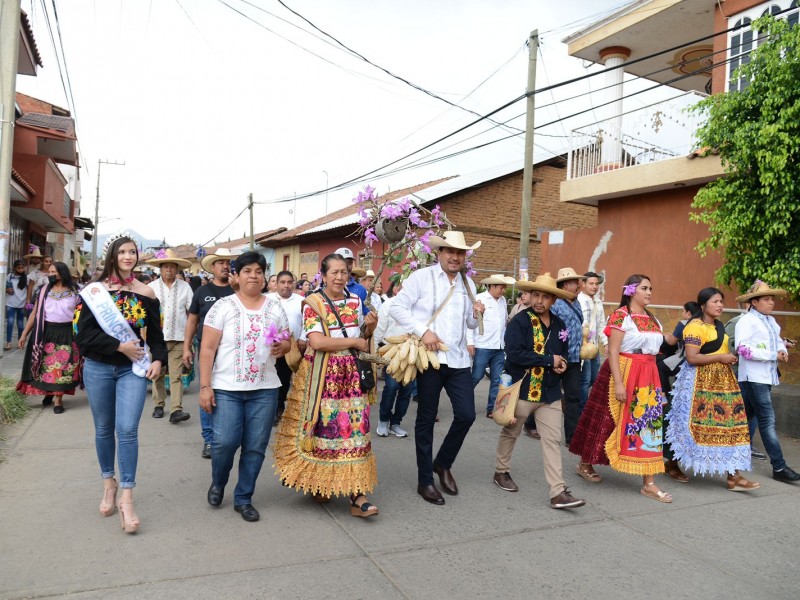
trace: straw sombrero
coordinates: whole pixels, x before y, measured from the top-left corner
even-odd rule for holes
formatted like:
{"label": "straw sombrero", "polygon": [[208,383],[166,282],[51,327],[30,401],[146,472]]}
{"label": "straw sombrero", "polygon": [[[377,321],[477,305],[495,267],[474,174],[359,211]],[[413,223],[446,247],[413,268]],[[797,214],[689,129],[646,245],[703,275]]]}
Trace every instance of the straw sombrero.
{"label": "straw sombrero", "polygon": [[535,281],[518,281],[516,284],[517,289],[527,292],[538,291],[549,293],[566,300],[572,300],[577,296],[557,287],[557,282],[548,272],[538,276]]}
{"label": "straw sombrero", "polygon": [[436,236],[431,236],[428,242],[428,246],[432,248],[440,248],[445,247],[466,250],[475,250],[479,248],[483,242],[479,241],[472,245],[467,245],[463,232],[457,231],[447,231],[443,233],[442,237]]}
{"label": "straw sombrero", "polygon": [[572,267],[560,268],[557,274],[556,281],[558,283],[573,280],[581,280],[585,279],[585,277],[577,273]]}
{"label": "straw sombrero", "polygon": [[748,291],[748,292],[736,298],[736,303],[742,303],[747,302],[751,299],[764,296],[786,297],[789,294],[784,289],[772,288],[766,283],[758,279],[754,284]]}
{"label": "straw sombrero", "polygon": [[213,254],[206,255],[201,262],[201,269],[210,273],[214,262],[221,260],[229,260],[235,259],[238,255],[232,253],[230,249],[222,247],[217,249],[217,251]]}
{"label": "straw sombrero", "polygon": [[176,264],[178,268],[189,268],[191,265],[190,261],[176,257],[173,249],[158,250],[152,258],[146,261],[146,264],[158,267],[165,263],[172,263]]}
{"label": "straw sombrero", "polygon": [[29,254],[23,255],[23,259],[39,258],[43,258],[43,254],[42,256],[39,246],[32,246],[32,250]]}
{"label": "straw sombrero", "polygon": [[486,285],[514,285],[516,281],[514,278],[502,275],[503,274],[494,274],[489,277],[480,281],[481,284]]}

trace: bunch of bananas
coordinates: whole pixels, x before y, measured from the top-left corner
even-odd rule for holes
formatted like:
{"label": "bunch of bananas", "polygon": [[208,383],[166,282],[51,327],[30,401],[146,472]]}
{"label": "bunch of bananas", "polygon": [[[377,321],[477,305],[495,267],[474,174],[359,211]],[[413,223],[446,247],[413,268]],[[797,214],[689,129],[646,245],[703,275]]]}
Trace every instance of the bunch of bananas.
{"label": "bunch of bananas", "polygon": [[[392,336],[385,338],[386,344],[380,348],[379,353],[388,363],[386,372],[405,386],[415,379],[417,373],[426,370],[429,366],[438,370],[440,366],[436,351],[427,350],[419,337],[413,335],[405,334],[398,336]],[[445,344],[440,342],[438,350],[447,352],[449,348]]]}

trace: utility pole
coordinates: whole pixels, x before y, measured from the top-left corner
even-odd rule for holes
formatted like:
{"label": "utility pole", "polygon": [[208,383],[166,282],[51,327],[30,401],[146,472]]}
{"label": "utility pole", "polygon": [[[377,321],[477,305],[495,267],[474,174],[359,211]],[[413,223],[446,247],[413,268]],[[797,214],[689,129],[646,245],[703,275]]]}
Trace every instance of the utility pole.
{"label": "utility pole", "polygon": [[[4,289],[8,271],[8,254],[9,250],[11,177],[15,115],[15,91],[18,62],[21,0],[3,0],[0,4],[0,278]],[[6,294],[0,292],[0,340],[5,340],[5,314]]]}
{"label": "utility pole", "polygon": [[248,204],[250,220],[250,251],[255,251],[254,230],[254,222],[253,199],[253,195],[251,192],[248,197]]}
{"label": "utility pole", "polygon": [[530,220],[533,178],[533,151],[535,99],[534,95],[535,87],[537,54],[539,41],[538,29],[531,32],[528,42],[529,48],[529,64],[527,88],[527,101],[526,130],[524,154],[523,187],[523,193],[521,209],[520,247],[519,275],[517,279],[528,280],[530,232]]}
{"label": "utility pole", "polygon": [[94,234],[92,240],[91,276],[93,277],[98,264],[98,258],[97,254],[99,217],[100,189],[100,173],[102,164],[124,166],[126,162],[118,162],[99,159],[98,162],[96,198],[94,221]]}

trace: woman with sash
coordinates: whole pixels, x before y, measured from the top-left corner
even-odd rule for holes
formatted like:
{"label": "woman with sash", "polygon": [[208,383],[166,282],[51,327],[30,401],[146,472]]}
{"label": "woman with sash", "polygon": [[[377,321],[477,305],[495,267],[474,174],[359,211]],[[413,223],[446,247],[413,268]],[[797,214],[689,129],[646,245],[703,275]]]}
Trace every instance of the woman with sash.
{"label": "woman with sash", "polygon": [[114,478],[115,449],[118,457],[121,493],[118,505],[123,531],[135,534],[141,523],[134,509],[132,493],[135,486],[138,455],[138,427],[144,406],[148,380],[155,381],[168,355],[160,321],[160,305],[152,289],[135,278],[133,271],[139,259],[136,242],[122,235],[111,242],[106,253],[104,267],[99,276],[81,291],[82,302],[76,310],[76,342],[84,359],[83,378],[94,422],[96,450],[104,483],[104,492],[99,510],[102,517],[114,514],[118,483]]}
{"label": "woman with sash", "polygon": [[345,288],[348,278],[347,263],[341,255],[330,254],[322,261],[321,272],[324,286],[320,291],[308,295],[303,302],[303,325],[308,341],[306,353],[294,377],[278,433],[275,450],[276,471],[284,485],[311,493],[318,502],[327,502],[333,495],[349,495],[352,516],[369,517],[378,514],[378,508],[369,502],[364,494],[372,492],[377,482],[376,466],[370,439],[370,402],[374,402],[374,389],[368,393],[361,391],[357,352],[368,350],[368,341],[360,334],[363,323],[365,336],[370,337],[377,323],[374,312],[362,317],[361,300]]}
{"label": "woman with sash", "polygon": [[625,282],[619,308],[610,315],[605,332],[608,338],[608,357],[601,368],[570,444],[569,450],[582,458],[577,468],[582,477],[588,481],[599,482],[601,477],[592,469],[594,464],[610,464],[616,471],[643,476],[642,495],[666,503],[672,502],[671,495],[659,489],[654,480],[655,474],[664,472],[662,445],[663,406],[665,402],[655,358],[663,341],[661,324],[645,307],[651,302],[652,288],[649,277],[639,274],[630,276]]}
{"label": "woman with sash", "polygon": [[724,296],[718,288],[710,287],[699,291],[697,302],[701,309],[683,329],[683,339],[686,361],[675,382],[672,409],[668,417],[666,439],[671,445],[676,458],[684,468],[692,468],[696,474],[726,474],[728,491],[747,491],[759,488],[761,484],[745,479],[738,470],[751,470],[750,441],[747,419],[739,385],[731,367],[739,359],[729,351],[728,337],[719,318],[724,308]]}
{"label": "woman with sash", "polygon": [[[66,264],[61,261],[50,264],[48,285],[40,291],[35,301],[34,308],[20,337],[17,347],[26,349],[23,362],[21,379],[16,389],[25,395],[45,395],[41,405],[45,407],[53,403],[53,413],[58,414],[64,413],[63,394],[72,395],[80,380],[80,356],[74,340],[72,321],[79,298],[77,287]],[[35,334],[29,338],[32,330]]]}

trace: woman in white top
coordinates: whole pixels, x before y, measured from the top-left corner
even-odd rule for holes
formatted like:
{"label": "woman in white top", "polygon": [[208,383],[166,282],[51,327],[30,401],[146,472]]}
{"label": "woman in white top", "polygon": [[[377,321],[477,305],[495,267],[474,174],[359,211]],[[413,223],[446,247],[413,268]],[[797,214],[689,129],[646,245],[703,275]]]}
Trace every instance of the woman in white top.
{"label": "woman in white top", "polygon": [[207,495],[209,504],[216,507],[221,504],[236,452],[241,447],[238,482],[234,492],[234,509],[248,522],[256,521],[261,517],[251,502],[256,480],[260,472],[276,412],[280,382],[275,367],[275,360],[290,350],[289,327],[285,312],[278,301],[262,295],[261,291],[264,287],[266,263],[263,256],[254,252],[246,252],[231,262],[231,272],[236,272],[239,285],[237,292],[216,302],[205,318],[200,355],[200,408],[213,415],[212,466],[212,482]]}
{"label": "woman in white top", "polygon": [[27,276],[25,272],[25,264],[23,260],[17,259],[13,265],[13,271],[8,275],[6,283],[6,339],[5,350],[10,350],[15,320],[17,324],[18,334],[21,337],[25,323],[25,306],[27,298]]}

